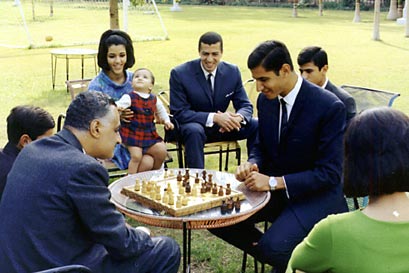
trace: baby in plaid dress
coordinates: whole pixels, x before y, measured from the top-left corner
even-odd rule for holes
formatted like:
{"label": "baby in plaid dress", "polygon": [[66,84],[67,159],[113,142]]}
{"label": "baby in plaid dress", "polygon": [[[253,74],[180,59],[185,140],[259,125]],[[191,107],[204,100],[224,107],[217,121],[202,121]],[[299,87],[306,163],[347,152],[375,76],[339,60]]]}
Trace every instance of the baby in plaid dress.
{"label": "baby in plaid dress", "polygon": [[144,171],[159,169],[162,165],[167,155],[167,150],[162,138],[158,135],[154,121],[156,116],[160,122],[163,122],[166,130],[172,130],[175,126],[171,123],[165,108],[161,102],[154,94],[151,94],[155,80],[152,72],[145,68],[141,68],[134,71],[132,82],[133,91],[128,94],[123,95],[116,103],[119,108],[129,108],[133,111],[134,115],[130,122],[121,124],[120,133],[122,139],[122,143],[128,148],[131,158],[128,167],[128,173],[131,174]]}

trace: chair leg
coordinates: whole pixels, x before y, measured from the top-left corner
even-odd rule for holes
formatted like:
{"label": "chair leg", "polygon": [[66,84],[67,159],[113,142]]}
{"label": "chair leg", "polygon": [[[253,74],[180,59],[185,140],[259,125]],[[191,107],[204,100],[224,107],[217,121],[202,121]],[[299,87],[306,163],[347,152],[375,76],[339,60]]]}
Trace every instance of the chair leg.
{"label": "chair leg", "polygon": [[242,267],[241,273],[245,273],[246,269],[247,259],[247,254],[244,250],[243,252]]}
{"label": "chair leg", "polygon": [[228,167],[229,155],[230,152],[229,147],[226,152],[225,168],[224,170],[227,172],[228,171]]}
{"label": "chair leg", "polygon": [[220,147],[219,150],[219,171],[222,171],[222,167],[223,155],[222,147]]}

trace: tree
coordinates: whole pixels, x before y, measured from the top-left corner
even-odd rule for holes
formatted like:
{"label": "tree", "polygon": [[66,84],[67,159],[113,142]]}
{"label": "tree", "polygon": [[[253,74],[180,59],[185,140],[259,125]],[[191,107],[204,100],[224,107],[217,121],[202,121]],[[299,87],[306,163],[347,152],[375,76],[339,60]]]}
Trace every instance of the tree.
{"label": "tree", "polygon": [[118,0],[109,0],[109,6],[110,24],[110,29],[119,29],[119,23],[118,6]]}
{"label": "tree", "polygon": [[356,0],[355,3],[355,8],[353,22],[356,23],[361,22],[360,11],[360,0]]}
{"label": "tree", "polygon": [[398,17],[397,4],[397,0],[391,0],[390,3],[389,11],[387,15],[387,19],[390,20],[396,20]]}
{"label": "tree", "polygon": [[373,40],[380,40],[380,0],[375,0],[374,7],[374,21],[373,36]]}

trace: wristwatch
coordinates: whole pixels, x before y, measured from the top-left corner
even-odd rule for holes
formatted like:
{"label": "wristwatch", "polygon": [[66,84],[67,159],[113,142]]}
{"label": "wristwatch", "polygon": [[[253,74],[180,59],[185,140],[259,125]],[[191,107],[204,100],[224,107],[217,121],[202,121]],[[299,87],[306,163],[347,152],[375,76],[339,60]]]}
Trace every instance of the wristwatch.
{"label": "wristwatch", "polygon": [[273,191],[276,189],[277,183],[277,179],[276,181],[275,177],[270,177],[269,182],[270,190]]}

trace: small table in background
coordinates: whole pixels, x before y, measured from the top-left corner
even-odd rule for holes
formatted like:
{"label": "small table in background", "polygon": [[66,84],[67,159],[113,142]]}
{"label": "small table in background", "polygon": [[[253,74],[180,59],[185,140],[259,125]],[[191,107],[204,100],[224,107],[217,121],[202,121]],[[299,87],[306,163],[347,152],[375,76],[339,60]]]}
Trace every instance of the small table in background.
{"label": "small table in background", "polygon": [[97,74],[97,64],[96,60],[98,51],[91,49],[72,48],[70,49],[55,49],[51,50],[51,61],[52,77],[52,81],[53,91],[55,88],[55,82],[56,76],[57,62],[58,58],[65,59],[66,65],[66,80],[69,81],[69,61],[72,59],[81,59],[81,75],[84,80],[84,59],[90,59],[90,58],[94,59],[95,75]]}
{"label": "small table in background", "polygon": [[[146,224],[159,227],[178,229],[183,229],[183,273],[190,272],[191,248],[191,229],[204,229],[226,227],[243,221],[255,213],[266,205],[270,198],[270,192],[257,192],[249,191],[243,184],[236,180],[233,174],[222,172],[207,170],[207,173],[212,173],[214,178],[218,184],[223,184],[230,183],[232,189],[242,191],[247,198],[241,202],[241,207],[239,212],[234,211],[228,214],[222,215],[219,207],[184,216],[176,217],[158,212],[158,211],[148,208],[121,193],[122,188],[129,186],[134,185],[136,179],[144,180],[148,181],[159,176],[163,176],[164,169],[133,174],[119,179],[108,186],[112,194],[111,199],[119,211],[133,219]],[[169,169],[168,173],[176,174],[179,169]],[[198,169],[190,169],[191,174],[203,171]],[[184,168],[180,171],[185,172]]]}

